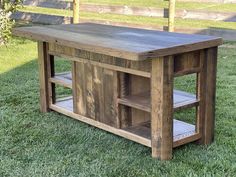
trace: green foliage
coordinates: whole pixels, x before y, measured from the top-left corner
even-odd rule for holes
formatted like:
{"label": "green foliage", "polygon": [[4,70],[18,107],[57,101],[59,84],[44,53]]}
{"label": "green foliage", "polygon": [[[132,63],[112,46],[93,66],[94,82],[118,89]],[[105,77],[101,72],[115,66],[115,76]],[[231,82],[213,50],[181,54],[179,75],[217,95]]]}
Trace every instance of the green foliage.
{"label": "green foliage", "polygon": [[11,35],[11,31],[13,24],[14,26],[14,21],[10,19],[10,15],[18,9],[20,8],[23,0],[0,0],[0,44],[5,43],[10,39]]}

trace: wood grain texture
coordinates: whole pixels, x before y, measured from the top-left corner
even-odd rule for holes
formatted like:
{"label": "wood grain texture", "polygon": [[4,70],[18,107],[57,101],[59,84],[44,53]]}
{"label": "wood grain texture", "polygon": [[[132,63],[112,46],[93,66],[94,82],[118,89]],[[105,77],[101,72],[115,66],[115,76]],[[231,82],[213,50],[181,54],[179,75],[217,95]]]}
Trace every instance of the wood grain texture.
{"label": "wood grain texture", "polygon": [[197,97],[198,101],[199,99],[199,104],[196,108],[196,132],[197,132],[202,136],[204,116],[205,116],[205,108],[206,104],[205,100],[206,90],[206,81],[205,83],[206,75],[206,59],[205,50],[202,50],[200,54],[200,59],[199,57],[200,62],[201,72],[197,73],[196,85]]}
{"label": "wood grain texture", "polygon": [[[149,95],[148,93],[147,98],[149,97],[150,99],[150,80],[149,78],[141,77],[133,75],[131,75],[130,78],[130,88],[131,90],[130,95],[134,95],[141,94],[144,92],[149,92]],[[131,110],[132,118],[132,125],[135,125],[140,123],[145,122],[150,120],[150,116],[147,112],[137,109],[134,107],[133,106]]]}
{"label": "wood grain texture", "polygon": [[[49,99],[48,97],[49,101],[49,104],[51,104],[55,103],[56,99],[55,84],[56,83],[52,83],[50,80],[51,78],[55,76],[55,70],[54,61],[54,57],[53,55],[49,55],[47,51],[47,70],[48,80],[47,79],[48,85],[48,93]],[[48,51],[48,43],[47,45],[47,49]]]}
{"label": "wood grain texture", "polygon": [[175,8],[176,0],[169,0],[169,10],[168,14],[169,12],[168,17],[168,31],[170,32],[174,32],[175,23],[174,25],[175,17]]}
{"label": "wood grain texture", "polygon": [[172,158],[173,138],[173,67],[174,69],[173,62],[173,57],[167,57],[165,58],[158,58],[152,61],[151,85],[151,130],[152,152],[152,157],[156,158],[160,158],[162,160],[168,160]]}
{"label": "wood grain texture", "polygon": [[50,72],[50,69],[48,69],[48,63],[47,64],[48,55],[47,50],[48,52],[48,46],[46,42],[38,42],[38,57],[39,73],[40,91],[40,111],[43,112],[48,112],[49,110],[49,102],[48,81],[49,76],[47,75],[49,74],[48,71]]}
{"label": "wood grain texture", "polygon": [[[61,85],[68,88],[72,88],[72,80],[71,73],[63,73],[65,74],[60,73],[53,76],[54,77],[49,78],[50,82],[53,83]],[[73,75],[73,72],[72,73]]]}
{"label": "wood grain texture", "polygon": [[94,102],[95,103],[93,91],[93,66],[90,64],[84,64],[84,71],[83,75],[85,76],[85,82],[84,82],[86,90],[83,91],[85,91],[86,99],[86,106],[87,116],[93,119],[95,119],[95,106]]}
{"label": "wood grain texture", "polygon": [[76,109],[75,107],[76,113],[77,113],[83,116],[85,116],[87,115],[86,104],[86,81],[84,73],[85,73],[85,68],[83,63],[75,62],[76,77],[75,78],[76,85],[74,87],[76,88],[74,88],[76,92],[77,97],[75,105],[76,105]]}
{"label": "wood grain texture", "polygon": [[202,133],[201,131],[202,136],[199,142],[199,143],[204,144],[210,144],[214,139],[215,116],[215,105],[216,85],[216,81],[217,61],[217,47],[213,47],[215,48],[210,48],[205,50],[205,60],[204,65],[205,63],[204,72],[204,82],[201,84],[205,84],[204,93],[205,101],[204,110],[200,110],[200,114],[202,117],[200,118],[202,122]]}
{"label": "wood grain texture", "polygon": [[[139,67],[136,65],[130,65],[131,62],[128,60],[120,59],[120,58],[115,60],[113,59],[108,58],[106,55],[96,55],[100,57],[86,59],[78,56],[81,56],[79,55],[75,57],[68,55],[62,54],[62,52],[60,53],[58,53],[54,51],[50,51],[49,53],[56,56],[68,58],[70,60],[80,62],[93,64],[94,66],[98,66],[103,68],[110,69],[117,71],[123,72],[131,74],[145,77],[150,78],[150,69],[147,68],[152,65],[148,62],[147,61],[145,65],[139,65]],[[107,58],[102,60],[97,61],[98,58]],[[123,61],[127,61],[125,62],[123,64]],[[95,53],[91,53],[92,55]]]}
{"label": "wood grain texture", "polygon": [[[121,104],[128,106],[145,111],[146,112],[151,112],[151,101],[150,90],[146,91],[148,92],[141,92],[137,94],[131,94],[118,99],[118,102]],[[178,110],[191,107],[196,106],[199,104],[199,100],[196,97],[196,95],[181,91],[177,90],[174,90],[173,93],[173,108],[174,110]]]}
{"label": "wood grain texture", "polygon": [[[49,47],[49,53],[53,55],[55,55],[66,58],[73,61],[78,61],[86,63],[91,62],[91,64],[109,69],[132,74],[145,77],[150,78],[151,66],[151,60],[139,61],[135,61],[127,60],[120,58],[113,57],[109,57],[106,55],[89,52],[81,50],[75,50],[76,54],[73,56],[68,52],[66,51],[73,51],[72,48],[68,47],[64,47],[60,45],[54,44],[50,44]],[[174,55],[174,73],[175,77],[198,72],[201,70],[199,56],[200,58],[200,52],[203,50],[196,50],[198,51],[187,52],[180,54]],[[88,57],[90,56],[95,56],[93,57]],[[58,50],[61,49],[62,47],[62,50]]]}
{"label": "wood grain texture", "polygon": [[70,47],[98,53],[122,58],[132,60],[138,60],[153,59],[158,57],[197,50],[199,49],[212,47],[220,45],[222,42],[221,38],[200,35],[196,35],[173,33],[158,31],[123,27],[119,27],[88,23],[84,23],[80,24],[62,25],[40,26],[15,28],[13,32],[15,35],[32,39],[64,45]]}
{"label": "wood grain texture", "polygon": [[[121,100],[122,99],[130,94],[131,91],[130,86],[130,75],[126,73],[120,72],[118,74],[118,96]],[[119,115],[120,126],[121,128],[125,128],[131,126],[132,124],[132,120],[131,107],[126,106],[121,104],[119,104]]]}
{"label": "wood grain texture", "polygon": [[197,72],[201,71],[200,70],[200,54],[201,50],[196,51],[190,52],[189,52],[181,54],[174,56],[174,72],[175,76],[180,76]]}
{"label": "wood grain texture", "polygon": [[[124,129],[118,129],[108,125],[86,117],[73,113],[73,107],[72,98],[68,99],[67,98],[59,101],[55,104],[50,105],[50,108],[56,111],[76,119],[94,126],[107,131],[123,137],[136,142],[144,145],[148,147],[151,147],[151,136],[150,121],[136,125],[123,128]],[[177,120],[173,119],[173,147],[181,146],[181,145],[198,140],[201,136],[199,134],[195,132],[195,128],[194,125],[190,124]]]}
{"label": "wood grain texture", "polygon": [[97,121],[81,115],[73,113],[71,110],[73,109],[71,108],[69,109],[63,106],[68,104],[64,103],[66,104],[61,103],[63,104],[56,105],[58,104],[54,104],[50,105],[50,109],[51,109],[58,112],[70,117],[78,120],[88,124],[106,131],[117,135],[133,141],[149,147],[151,147],[151,143],[150,139],[148,139],[133,133],[131,133],[122,129],[116,128],[111,126]]}
{"label": "wood grain texture", "polygon": [[104,94],[106,94],[105,90],[102,88],[104,88],[103,83],[104,83],[103,78],[103,68],[95,66],[93,66],[93,86],[94,84],[93,89],[94,100],[95,112],[95,119],[99,121],[101,121],[104,116]]}
{"label": "wood grain texture", "polygon": [[103,75],[104,97],[104,117],[100,117],[102,118],[101,122],[112,126],[117,128],[120,127],[120,122],[118,118],[118,104],[117,100],[118,94],[118,81],[117,72],[112,70],[104,69]]}
{"label": "wood grain texture", "polygon": [[120,126],[120,122],[118,118],[118,105],[117,101],[118,93],[118,82],[117,73],[118,72],[92,65],[91,63],[76,62],[76,84],[75,88],[77,97],[76,102],[76,109],[78,114],[82,115],[101,122],[118,128]]}
{"label": "wood grain texture", "polygon": [[70,86],[73,86],[71,87],[72,89],[73,105],[73,111],[74,113],[78,113],[78,109],[77,105],[78,101],[77,88],[77,79],[78,81],[77,77],[78,77],[76,69],[76,62],[73,61],[71,64],[71,74],[72,72],[71,77],[72,77],[71,80]]}
{"label": "wood grain texture", "polygon": [[73,0],[73,22],[74,24],[79,23],[79,18],[80,4],[80,0]]}

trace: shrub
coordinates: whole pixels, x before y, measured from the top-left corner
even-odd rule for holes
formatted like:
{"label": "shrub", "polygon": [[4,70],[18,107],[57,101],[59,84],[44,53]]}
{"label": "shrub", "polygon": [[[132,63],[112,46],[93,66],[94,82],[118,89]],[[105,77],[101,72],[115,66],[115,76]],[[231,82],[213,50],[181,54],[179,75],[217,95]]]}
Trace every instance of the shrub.
{"label": "shrub", "polygon": [[16,10],[22,6],[22,1],[24,0],[0,0],[0,44],[4,44],[5,43],[10,39],[11,35],[11,30],[14,24],[14,21],[10,19],[11,14],[16,11]]}

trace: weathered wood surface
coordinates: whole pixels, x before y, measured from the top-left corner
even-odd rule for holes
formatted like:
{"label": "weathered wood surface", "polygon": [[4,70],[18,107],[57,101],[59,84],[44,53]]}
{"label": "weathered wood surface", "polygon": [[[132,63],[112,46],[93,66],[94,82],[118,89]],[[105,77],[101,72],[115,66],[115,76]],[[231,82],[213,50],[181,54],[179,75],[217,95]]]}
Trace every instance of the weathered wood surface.
{"label": "weathered wood surface", "polygon": [[48,84],[48,89],[47,87],[48,93],[49,105],[52,104],[54,104],[56,101],[55,83],[51,82],[50,79],[51,78],[55,76],[55,72],[54,57],[53,55],[49,55],[48,51],[49,47],[47,43],[47,60],[46,58],[47,66],[47,74],[48,76],[47,80]]}
{"label": "weathered wood surface", "polygon": [[199,92],[200,90],[199,95],[202,97],[203,101],[203,105],[199,110],[200,117],[199,117],[201,125],[200,129],[199,129],[202,136],[199,142],[202,144],[210,144],[214,139],[215,116],[215,112],[216,82],[217,62],[217,49],[215,46],[214,48],[206,49],[205,54],[205,58],[203,66],[203,71],[200,76],[200,83],[201,81]]}
{"label": "weathered wood surface", "polygon": [[80,12],[80,0],[73,0],[73,22],[74,24],[79,23],[79,19],[80,15],[79,16]]}
{"label": "weathered wood surface", "polygon": [[146,77],[150,78],[151,64],[151,60],[141,61],[132,61],[116,57],[95,53],[84,51],[79,49],[75,50],[75,55],[71,55],[71,50],[73,50],[74,49],[70,47],[66,47],[62,45],[54,44],[50,43],[49,46],[49,53],[63,58],[68,58],[68,60],[76,61],[86,63],[90,63],[94,65],[95,66],[99,66],[104,68],[113,70],[127,73],[144,77]]}
{"label": "weathered wood surface", "polygon": [[71,73],[59,73],[61,74],[56,74],[56,75],[51,77],[50,79],[49,77],[50,82],[57,84],[59,84],[63,86],[68,88],[72,88],[72,80]]}
{"label": "weathered wood surface", "polygon": [[[118,102],[121,104],[128,106],[145,111],[146,112],[150,112],[151,110],[151,104],[150,99],[151,101],[150,94],[150,90],[147,92],[142,92],[138,94],[136,94],[125,96],[122,98],[118,99]],[[197,100],[195,95],[185,92],[177,90],[174,90],[173,93],[174,93],[173,96],[174,101],[173,108],[175,110],[177,110],[191,106],[198,105],[198,100]]]}
{"label": "weathered wood surface", "polygon": [[87,23],[71,25],[39,26],[15,28],[13,32],[14,34],[19,36],[37,40],[55,43],[75,48],[108,55],[137,61],[155,58],[161,56],[170,55],[206,48],[217,46],[222,43],[222,39],[220,38],[210,36],[194,35],[156,31],[147,30],[122,27],[117,27],[108,25],[104,25]]}
{"label": "weathered wood surface", "polygon": [[120,123],[118,119],[118,105],[116,101],[117,97],[117,89],[118,91],[117,84],[117,72],[99,67],[93,65],[89,63],[76,62],[76,75],[75,80],[76,84],[74,87],[77,97],[75,107],[76,113],[90,118],[114,127],[120,127]]}
{"label": "weathered wood surface", "polygon": [[[92,55],[92,53],[90,52],[83,51],[82,53],[87,54],[85,55],[81,55],[81,50],[75,50],[75,55],[71,55],[70,51],[74,49],[69,47],[64,47],[61,45],[55,44],[51,44],[50,42],[49,47],[49,53],[53,55],[59,56],[63,58],[68,58],[69,60],[78,61],[85,63],[90,63],[96,66],[100,66],[101,67],[118,71],[128,73],[139,76],[150,78],[151,76],[150,71],[151,73],[151,60],[139,61],[131,61],[120,58],[114,57],[108,57],[107,55],[97,54],[93,54],[94,57],[86,57]],[[200,70],[199,58],[201,49],[198,51],[188,52],[186,53],[174,55],[174,75],[176,76],[180,76],[197,72],[201,71]]]}
{"label": "weathered wood surface", "polygon": [[[124,129],[118,129],[97,121],[77,114],[73,113],[73,107],[72,98],[68,99],[67,98],[59,101],[55,104],[50,106],[50,108],[56,111],[91,125],[107,131],[123,137],[133,141],[137,142],[146,146],[151,147],[151,136],[150,121],[136,125],[123,128]],[[200,138],[199,134],[195,132],[195,129],[194,125],[190,124],[177,120],[173,119],[173,147],[175,147],[191,142],[198,140]]]}
{"label": "weathered wood surface", "polygon": [[172,158],[173,140],[173,77],[174,79],[173,70],[173,66],[174,62],[172,56],[164,58],[157,58],[152,61],[151,85],[151,135],[152,153],[152,157],[156,158],[160,158],[162,160],[168,160]]}
{"label": "weathered wood surface", "polygon": [[[186,143],[198,140],[201,144],[208,144],[213,141],[214,133],[214,126],[217,50],[216,46],[205,49],[207,44],[200,46],[200,42],[212,41],[215,45],[222,39],[207,37],[208,41],[202,35],[200,40],[194,39],[198,36],[193,37],[192,41],[198,41],[199,49],[187,40],[191,40],[190,35],[162,32],[115,27],[93,24],[84,24],[80,25],[64,25],[42,28],[37,26],[38,32],[55,31],[57,35],[67,33],[71,34],[69,43],[73,44],[73,46],[64,45],[60,42],[67,40],[63,38],[53,39],[50,43],[39,41],[39,52],[41,99],[41,110],[45,112],[49,110],[49,108],[85,122],[143,144],[152,148],[152,156],[164,160],[171,159],[173,147],[179,146]],[[197,87],[197,96],[183,92],[173,90],[173,77],[188,74],[198,72]],[[173,124],[173,113],[175,109],[187,107],[197,107],[197,125],[195,130],[194,125],[178,122]],[[126,52],[133,55],[143,54],[142,50],[148,51],[149,48],[153,48],[153,52],[168,49],[175,48],[177,53],[157,58],[147,57],[146,60],[132,60]],[[64,73],[55,75],[54,70],[54,56],[60,56],[72,61],[72,74]],[[73,92],[73,96],[64,100],[55,100],[54,83],[72,88]],[[117,53],[119,52],[127,58],[112,56],[111,53],[99,53],[95,50],[105,51],[108,41],[114,41],[118,44],[112,44]],[[83,49],[75,47],[79,39],[87,39],[84,44],[91,47],[87,51]],[[182,50],[175,45],[176,41],[180,42],[181,39],[186,40],[181,42],[189,51]],[[96,49],[92,48],[92,36],[102,44],[96,44]],[[117,45],[122,43],[120,42],[131,44],[130,48],[125,49]],[[143,125],[151,120],[151,128]],[[148,47],[141,49],[139,42],[144,41],[141,45]],[[36,28],[24,28],[23,33],[26,34],[24,30],[27,29],[31,30]],[[40,36],[46,38],[45,33]],[[131,35],[132,39],[125,39]],[[162,49],[160,40],[164,44]],[[166,41],[161,36],[163,33]],[[137,44],[139,49],[134,49]],[[174,129],[178,123],[177,129],[173,130]],[[149,61],[147,58],[153,58]]]}
{"label": "weathered wood surface", "polygon": [[174,32],[175,26],[175,24],[174,23],[176,14],[175,9],[176,0],[169,0],[169,4],[168,15],[168,31],[170,32]]}
{"label": "weathered wood surface", "polygon": [[49,72],[52,70],[49,68],[48,59],[49,55],[48,54],[48,47],[49,47],[47,43],[43,42],[38,42],[38,56],[39,74],[40,92],[40,108],[41,112],[48,112],[49,110],[49,100],[50,94],[48,90],[49,86],[49,81],[48,83],[49,77]]}

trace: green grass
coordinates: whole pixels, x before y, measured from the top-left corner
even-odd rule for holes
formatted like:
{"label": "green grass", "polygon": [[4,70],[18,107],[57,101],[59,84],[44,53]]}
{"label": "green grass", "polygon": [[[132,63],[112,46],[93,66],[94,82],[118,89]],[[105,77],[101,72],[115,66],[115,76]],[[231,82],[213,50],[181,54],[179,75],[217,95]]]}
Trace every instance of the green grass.
{"label": "green grass", "polygon": [[[152,0],[145,1],[139,0],[95,0],[83,0],[80,2],[85,3],[92,3],[101,4],[120,5],[136,6],[141,7],[148,7],[167,8],[168,6],[168,1]],[[208,11],[214,11],[231,12],[235,12],[236,10],[236,4],[225,4],[209,3],[205,3],[199,2],[201,3],[193,2],[178,2],[177,0],[176,5],[176,9],[181,9],[196,10],[200,9]]]}
{"label": "green grass", "polygon": [[[137,24],[156,25],[160,26],[167,25],[167,19],[163,18],[144,17],[140,16],[119,15],[113,14],[104,14],[85,12],[81,12],[79,16],[83,19],[106,20],[116,22],[124,22]],[[203,28],[215,28],[232,29],[236,29],[236,27],[235,22],[224,22],[220,21],[204,20],[181,19],[180,19],[176,18],[175,23],[176,21],[176,27],[180,27]],[[38,7],[26,6],[20,11],[28,12],[57,15],[64,16],[68,16],[72,17],[72,11],[67,10],[55,9],[46,8]]]}
{"label": "green grass", "polygon": [[[217,83],[217,92],[215,142],[208,146],[202,146],[194,144],[189,144],[174,150],[174,156],[172,161],[162,162],[151,158],[151,149],[124,139],[54,112],[44,114],[39,112],[39,91],[37,57],[37,50],[36,43],[31,41],[18,38],[14,38],[7,47],[3,46],[0,47],[0,177],[11,176],[13,177],[22,176],[26,177],[39,176],[45,177],[50,176],[106,176],[110,177],[125,176],[132,176],[136,177],[149,176],[197,176],[212,176],[220,177],[224,176],[233,177],[236,173],[236,165],[235,161],[236,157],[236,87],[236,49],[219,48],[219,57]],[[57,67],[64,69],[64,62],[60,61]],[[229,44],[236,46],[236,43]]]}

